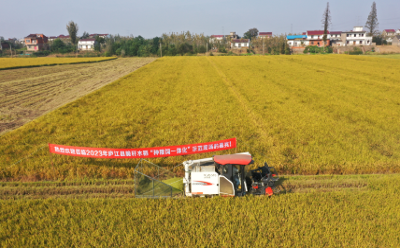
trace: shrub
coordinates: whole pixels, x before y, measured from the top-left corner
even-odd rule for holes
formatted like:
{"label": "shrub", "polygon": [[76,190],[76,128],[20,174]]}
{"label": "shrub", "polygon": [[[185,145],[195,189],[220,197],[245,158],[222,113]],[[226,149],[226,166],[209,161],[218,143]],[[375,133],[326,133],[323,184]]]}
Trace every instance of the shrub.
{"label": "shrub", "polygon": [[312,53],[316,54],[318,53],[322,54],[327,53],[331,53],[333,52],[333,48],[329,46],[325,47],[311,46],[307,46],[303,52],[303,53],[307,54],[305,53]]}
{"label": "shrub", "polygon": [[227,53],[227,51],[225,47],[223,46],[222,46],[218,48],[218,52],[223,53]]}
{"label": "shrub", "polygon": [[34,53],[33,55],[37,57],[48,56],[51,52],[47,50],[43,50],[45,51],[39,51]]}
{"label": "shrub", "polygon": [[353,50],[354,51],[349,51],[349,54],[352,55],[358,55],[363,54],[362,50],[358,47],[354,47]]}

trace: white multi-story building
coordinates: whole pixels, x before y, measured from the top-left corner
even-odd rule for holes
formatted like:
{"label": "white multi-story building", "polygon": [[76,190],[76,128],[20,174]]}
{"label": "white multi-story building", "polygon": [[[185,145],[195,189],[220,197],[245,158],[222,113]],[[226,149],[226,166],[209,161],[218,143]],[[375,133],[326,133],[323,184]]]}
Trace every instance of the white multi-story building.
{"label": "white multi-story building", "polygon": [[343,45],[348,46],[352,46],[359,45],[357,46],[364,45],[372,45],[372,36],[367,36],[367,31],[364,31],[362,26],[355,26],[352,31],[342,32],[342,42],[346,44]]}
{"label": "white multi-story building", "polygon": [[367,36],[367,31],[364,31],[362,26],[356,26],[350,31],[341,32],[340,36],[340,40],[337,39],[337,37],[332,37],[332,45],[335,46],[367,46],[372,45],[372,36]]}
{"label": "white multi-story building", "polygon": [[82,39],[78,41],[78,49],[81,50],[94,50],[94,47],[96,43],[96,39]]}

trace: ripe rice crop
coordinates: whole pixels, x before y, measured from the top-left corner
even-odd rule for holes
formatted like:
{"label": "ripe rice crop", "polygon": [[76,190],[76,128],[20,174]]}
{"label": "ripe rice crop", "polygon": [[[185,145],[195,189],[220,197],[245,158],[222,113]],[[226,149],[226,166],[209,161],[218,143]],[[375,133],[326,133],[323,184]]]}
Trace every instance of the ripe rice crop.
{"label": "ripe rice crop", "polygon": [[46,66],[55,65],[67,64],[88,63],[97,62],[115,59],[117,58],[103,57],[98,58],[0,58],[0,70],[7,69],[23,68],[30,67]]}
{"label": "ripe rice crop", "polygon": [[[399,60],[385,59],[359,56],[329,55],[313,56],[204,57],[184,57],[162,58],[103,88],[0,137],[0,179],[10,180],[15,179],[40,180],[86,178],[132,178],[136,160],[88,159],[56,155],[50,156],[46,148],[29,155],[48,143],[93,147],[132,148],[177,145],[211,141],[233,137],[240,138],[238,152],[249,151],[254,155],[257,166],[266,161],[281,173],[294,174],[326,174],[387,173],[400,171],[400,113]],[[200,158],[214,154],[203,154],[190,156],[151,160],[156,163],[165,166],[172,166],[189,159]]]}
{"label": "ripe rice crop", "polygon": [[270,197],[217,198],[143,199],[59,199],[33,200],[0,200],[0,247],[82,247],[86,246],[99,247],[400,247],[399,237],[400,227],[398,223],[400,217],[399,176],[396,177],[383,177],[370,185],[368,191],[293,194],[287,194]]}

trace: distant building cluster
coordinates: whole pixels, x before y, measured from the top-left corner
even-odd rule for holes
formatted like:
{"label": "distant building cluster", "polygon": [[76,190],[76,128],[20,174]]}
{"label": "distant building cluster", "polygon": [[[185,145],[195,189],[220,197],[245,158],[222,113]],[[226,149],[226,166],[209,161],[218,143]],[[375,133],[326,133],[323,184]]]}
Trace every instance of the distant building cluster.
{"label": "distant building cluster", "polygon": [[[47,50],[48,48],[48,44],[49,42],[53,42],[54,40],[59,39],[65,42],[67,42],[70,40],[70,36],[68,35],[50,36],[48,37],[43,34],[31,34],[22,39],[18,41],[21,43],[26,45],[27,51],[36,51]],[[88,38],[84,38],[79,40],[78,43],[78,49],[81,50],[94,50],[94,48],[96,41],[96,37],[98,37],[105,38],[109,36],[109,34],[90,34]],[[3,49],[4,48],[8,47],[8,43],[4,43]]]}
{"label": "distant building cluster", "polygon": [[[368,46],[375,45],[372,41],[373,36],[368,36],[367,33],[362,26],[355,26],[351,31],[327,31],[326,41],[324,43],[324,30],[312,30],[304,32],[300,35],[286,35],[287,43],[290,47],[295,47],[316,46],[320,47],[325,46],[341,47],[352,46]],[[250,46],[250,39],[238,39],[236,32],[232,32],[228,35],[210,35],[210,43],[214,43],[220,41],[226,40],[232,49],[237,48],[245,48]],[[400,29],[385,29],[382,34],[383,39],[394,45],[400,45]],[[261,39],[266,38],[272,38],[272,32],[259,32],[257,38]]]}
{"label": "distant building cluster", "polygon": [[314,46],[322,47],[323,46],[368,46],[373,45],[372,40],[372,36],[367,36],[367,31],[364,31],[362,26],[356,26],[350,31],[327,31],[326,37],[326,41],[323,40],[324,34],[324,30],[318,30],[308,31],[301,34],[303,35],[290,35],[286,36],[289,46],[293,47]]}
{"label": "distant building cluster", "polygon": [[[363,26],[355,26],[351,31],[327,31],[325,42],[324,39],[324,30],[311,30],[304,32],[300,35],[287,35],[286,39],[289,46],[294,48],[299,47],[312,46],[316,46],[320,47],[325,46],[341,47],[352,46],[368,46],[375,45],[372,41],[372,37],[367,35],[367,31],[363,30]],[[48,37],[43,34],[30,34],[22,39],[18,40],[14,38],[0,43],[0,50],[10,49],[10,43],[17,43],[24,44],[28,51],[39,51],[48,49],[48,43],[59,39],[65,42],[70,41],[70,36],[66,35],[50,36]],[[230,35],[211,35],[209,41],[212,44],[221,41],[227,42],[228,46],[232,49],[249,48],[251,40],[241,38],[234,32],[230,32]],[[96,43],[96,38],[99,37],[105,38],[111,36],[108,34],[100,34],[94,33],[80,39],[77,45],[79,50],[94,50]],[[382,39],[391,44],[394,45],[400,46],[400,29],[384,29],[381,35]],[[268,39],[273,36],[272,32],[259,32],[256,37],[258,39]]]}
{"label": "distant building cluster", "polygon": [[[231,49],[235,49],[246,48],[250,47],[250,39],[246,39],[240,38],[239,37],[236,33],[237,32],[230,32],[230,34],[228,35],[211,35],[210,38],[210,43],[214,43],[219,41],[223,41],[223,40],[227,41]],[[272,36],[272,32],[259,32],[257,38],[263,39],[266,38],[271,38]]]}

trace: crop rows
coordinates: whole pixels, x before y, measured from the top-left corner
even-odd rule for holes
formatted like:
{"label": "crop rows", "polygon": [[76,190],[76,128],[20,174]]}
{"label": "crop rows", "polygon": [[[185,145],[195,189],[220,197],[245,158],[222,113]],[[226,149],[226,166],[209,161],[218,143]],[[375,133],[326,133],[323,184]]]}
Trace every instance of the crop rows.
{"label": "crop rows", "polygon": [[[400,127],[397,122],[400,117],[400,88],[398,84],[400,61],[380,58],[341,56],[322,56],[196,57],[162,58],[95,92],[56,110],[0,138],[0,180],[43,180],[86,178],[132,178],[137,160],[90,159],[55,155],[51,156],[45,148],[30,156],[29,154],[48,143],[105,148],[134,148],[188,144],[237,137],[239,141],[238,152],[250,151],[254,156],[256,163],[253,167],[261,165],[265,160],[283,174],[323,174],[388,173],[400,171]],[[190,159],[200,158],[214,154],[201,154],[192,156],[152,159],[153,163],[171,167]],[[27,157],[23,162],[14,163]]]}
{"label": "crop rows", "polygon": [[399,190],[400,181],[398,176],[381,176],[372,180],[367,190],[322,193],[318,192],[299,194],[284,194],[271,197],[214,198],[144,199],[88,199],[0,200],[0,247],[52,247],[56,246],[77,247],[87,246],[102,247],[260,247],[394,247],[400,246],[398,221],[400,217],[398,207],[400,203]]}
{"label": "crop rows", "polygon": [[117,79],[154,60],[153,58],[132,58],[128,59],[120,59],[101,63],[80,65],[66,65],[50,67],[33,68],[26,68],[15,70],[6,70],[0,71],[0,134],[4,132],[9,131],[49,111],[61,106],[89,93]]}
{"label": "crop rows", "polygon": [[107,57],[109,58],[0,58],[0,70],[9,69],[24,68],[35,67],[67,64],[90,63],[111,60],[117,58],[113,58]]}
{"label": "crop rows", "polygon": [[[103,197],[114,198],[129,198],[134,197],[134,180],[87,180],[61,181],[13,182],[0,182],[0,199],[35,199],[58,198],[99,198]],[[365,191],[371,188],[385,180],[394,180],[399,179],[399,174],[391,174],[389,175],[379,174],[377,175],[350,175],[344,176],[340,175],[336,176],[332,175],[314,176],[282,176],[279,181],[276,189],[280,190],[279,194],[294,193],[327,192],[344,192]],[[177,183],[171,185],[179,188],[178,177],[164,182],[168,184],[172,181]],[[175,189],[176,197],[182,196],[182,191]],[[142,192],[146,190],[141,187]]]}

